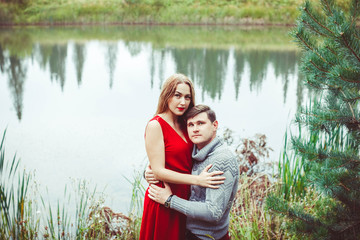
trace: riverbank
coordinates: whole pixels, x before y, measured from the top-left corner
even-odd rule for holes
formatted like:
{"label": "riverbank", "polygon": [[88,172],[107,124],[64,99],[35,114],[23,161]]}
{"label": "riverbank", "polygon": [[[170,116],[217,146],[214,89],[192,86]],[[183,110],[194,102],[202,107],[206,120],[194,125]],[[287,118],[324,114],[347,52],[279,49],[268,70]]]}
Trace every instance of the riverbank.
{"label": "riverbank", "polygon": [[[163,0],[78,0],[61,0],[57,1],[43,0],[18,0],[14,1],[0,0],[0,25],[56,25],[101,24],[172,24],[225,25],[293,25],[299,13],[298,8],[304,0],[276,0],[272,1],[260,0],[235,1],[221,0],[212,1],[198,0],[177,1]],[[339,1],[346,7],[348,0]]]}
{"label": "riverbank", "polygon": [[38,26],[2,28],[0,30],[0,45],[3,50],[7,50],[18,55],[26,56],[31,53],[36,43],[46,44],[53,43],[61,44],[70,40],[77,42],[82,42],[95,39],[103,41],[117,41],[121,40],[126,42],[130,41],[145,42],[149,43],[157,49],[175,46],[175,47],[197,49],[199,48],[210,47],[214,49],[227,49],[231,48],[246,50],[258,49],[272,51],[297,51],[296,45],[291,39],[288,33],[291,28],[283,27],[250,27],[228,26],[153,26],[135,25],[137,26],[80,26],[36,27]]}

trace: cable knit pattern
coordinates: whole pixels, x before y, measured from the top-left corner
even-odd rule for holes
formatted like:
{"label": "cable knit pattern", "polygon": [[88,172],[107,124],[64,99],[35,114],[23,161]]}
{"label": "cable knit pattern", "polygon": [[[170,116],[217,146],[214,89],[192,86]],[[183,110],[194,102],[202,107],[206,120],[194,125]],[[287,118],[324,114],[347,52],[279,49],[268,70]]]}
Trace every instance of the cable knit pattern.
{"label": "cable knit pattern", "polygon": [[194,145],[192,156],[194,161],[192,174],[199,175],[204,168],[211,163],[213,165],[209,172],[216,171],[223,171],[226,178],[225,183],[220,185],[219,189],[204,188],[199,186],[191,186],[191,195],[189,201],[175,196],[171,199],[170,207],[187,215],[187,229],[196,235],[201,239],[219,239],[225,235],[228,230],[229,222],[229,214],[232,203],[237,191],[239,172],[238,162],[234,153],[217,137],[199,151]]}

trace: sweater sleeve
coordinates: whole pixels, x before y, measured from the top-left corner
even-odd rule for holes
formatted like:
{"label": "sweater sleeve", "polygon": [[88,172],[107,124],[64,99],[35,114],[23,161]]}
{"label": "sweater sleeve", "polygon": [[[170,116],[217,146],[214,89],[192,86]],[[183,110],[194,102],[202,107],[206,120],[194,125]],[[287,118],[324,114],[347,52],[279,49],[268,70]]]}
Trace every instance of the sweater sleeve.
{"label": "sweater sleeve", "polygon": [[176,196],[171,199],[170,208],[178,211],[190,217],[201,220],[205,221],[212,222],[220,220],[224,213],[227,208],[228,203],[232,193],[233,186],[235,183],[235,179],[230,171],[227,171],[222,175],[226,177],[224,184],[221,184],[219,188],[217,189],[206,188],[206,197],[205,202],[201,202],[185,200]]}

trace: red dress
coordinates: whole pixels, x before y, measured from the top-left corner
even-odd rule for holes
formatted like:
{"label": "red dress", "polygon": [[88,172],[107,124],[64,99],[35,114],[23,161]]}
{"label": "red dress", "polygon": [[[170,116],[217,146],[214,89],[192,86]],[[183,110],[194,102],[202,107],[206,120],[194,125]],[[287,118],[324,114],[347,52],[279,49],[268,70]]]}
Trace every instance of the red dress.
{"label": "red dress", "polygon": [[[185,239],[186,221],[186,216],[172,209],[166,208],[162,205],[155,202],[148,197],[148,189],[145,194],[144,205],[140,234],[140,240],[181,240]],[[191,174],[192,164],[191,152],[193,145],[188,137],[187,133],[184,130],[183,133],[186,138],[187,144],[168,123],[159,116],[155,116],[152,120],[156,120],[159,122],[162,129],[165,147],[165,168],[181,173]],[[178,184],[169,184],[173,194],[184,199],[189,199],[190,193],[190,185]],[[156,185],[163,187],[163,183],[162,182]]]}

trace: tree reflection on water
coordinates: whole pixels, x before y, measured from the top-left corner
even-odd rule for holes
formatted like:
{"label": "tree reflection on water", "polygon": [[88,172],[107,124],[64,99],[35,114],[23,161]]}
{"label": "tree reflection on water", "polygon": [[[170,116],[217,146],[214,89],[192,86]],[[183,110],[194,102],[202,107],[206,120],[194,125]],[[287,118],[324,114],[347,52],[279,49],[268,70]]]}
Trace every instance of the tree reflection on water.
{"label": "tree reflection on water", "polygon": [[[207,45],[206,42],[196,46],[179,44],[172,42],[171,46],[166,45],[157,35],[152,39],[142,40],[143,35],[137,35],[139,40],[126,38],[121,34],[118,38],[104,41],[104,60],[109,77],[109,88],[113,88],[114,80],[114,74],[116,70],[117,54],[125,54],[119,53],[118,44],[123,41],[127,54],[134,57],[144,52],[149,53],[149,67],[151,86],[160,88],[165,78],[164,73],[164,68],[166,61],[173,61],[176,71],[188,75],[201,89],[202,98],[206,95],[214,99],[221,100],[226,77],[228,73],[232,73],[236,101],[239,96],[239,92],[246,65],[249,70],[249,87],[251,91],[259,92],[263,85],[270,66],[271,65],[276,77],[281,79],[283,88],[283,98],[285,104],[290,76],[297,75],[297,105],[301,104],[303,96],[303,85],[297,69],[300,54],[294,49],[284,49],[280,47],[273,49],[253,48],[247,48],[235,42],[226,46]],[[23,107],[24,84],[28,66],[32,61],[36,61],[42,70],[49,73],[49,79],[56,82],[63,92],[66,81],[66,70],[68,54],[72,56],[78,86],[82,86],[84,66],[87,56],[89,39],[72,41],[70,36],[66,37],[60,41],[51,40],[47,41],[39,41],[34,34],[21,39],[28,41],[25,45],[20,40],[13,41],[10,46],[8,39],[0,37],[0,69],[2,73],[7,73],[9,89],[13,97],[13,104],[16,110],[18,119],[21,120]],[[7,31],[7,37],[17,38],[16,32]],[[160,80],[159,86],[153,86],[156,73]],[[233,69],[229,69],[230,59],[233,63]],[[160,31],[161,36],[167,35]],[[197,33],[196,38],[202,37]],[[161,42],[159,47],[157,40]],[[204,34],[208,34],[205,30]]]}

